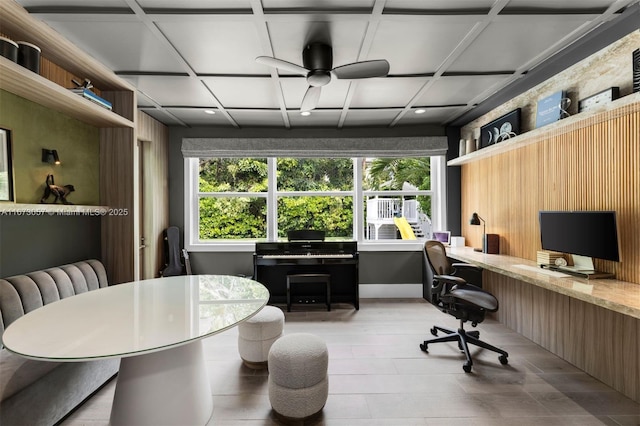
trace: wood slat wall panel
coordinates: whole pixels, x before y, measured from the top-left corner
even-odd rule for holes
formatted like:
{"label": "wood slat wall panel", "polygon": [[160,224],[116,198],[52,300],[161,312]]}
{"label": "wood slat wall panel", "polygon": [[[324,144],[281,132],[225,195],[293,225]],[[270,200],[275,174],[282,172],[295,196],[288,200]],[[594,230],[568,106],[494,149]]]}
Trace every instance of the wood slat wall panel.
{"label": "wood slat wall panel", "polygon": [[168,128],[145,113],[138,111],[137,119],[138,139],[143,145],[144,153],[143,180],[144,184],[144,228],[141,233],[145,238],[146,247],[143,252],[144,258],[143,262],[144,268],[141,272],[142,279],[158,277],[163,265],[164,260],[162,231],[169,226],[168,160],[168,147],[169,141]]}
{"label": "wood slat wall panel", "polygon": [[468,219],[474,211],[486,220],[487,232],[500,234],[500,253],[528,259],[535,260],[537,251],[541,249],[537,214],[541,210],[574,210],[597,209],[617,211],[620,233],[621,263],[595,259],[596,268],[608,272],[615,272],[618,279],[640,284],[640,239],[640,170],[640,109],[636,103],[596,115],[565,130],[541,134],[539,141],[502,154],[462,165],[462,232],[471,246],[481,247],[482,227],[468,225]]}
{"label": "wood slat wall panel", "polygon": [[640,349],[640,320],[579,300],[535,286],[504,275],[485,270],[483,277],[483,288],[496,295],[500,302],[500,309],[492,317],[543,347],[636,401],[640,402],[640,365],[637,360]]}
{"label": "wood slat wall panel", "polygon": [[[134,147],[135,134],[134,129],[107,128],[100,131],[100,196],[101,204],[107,206],[115,212],[124,214],[107,214],[102,219],[101,239],[102,251],[102,260],[104,264],[111,284],[117,284],[131,281],[135,279],[135,264],[137,257],[137,242],[135,234],[134,183],[135,164]],[[127,209],[125,215],[123,209]]]}

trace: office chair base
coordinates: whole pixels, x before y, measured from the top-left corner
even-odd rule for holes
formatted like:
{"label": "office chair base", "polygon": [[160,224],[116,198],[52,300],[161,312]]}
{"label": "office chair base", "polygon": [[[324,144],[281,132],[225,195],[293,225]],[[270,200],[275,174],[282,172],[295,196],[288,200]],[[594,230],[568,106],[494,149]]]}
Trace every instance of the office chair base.
{"label": "office chair base", "polygon": [[430,333],[437,337],[439,330],[446,335],[424,341],[420,346],[421,351],[428,352],[428,345],[432,343],[449,342],[457,342],[459,349],[465,353],[466,361],[462,368],[467,373],[471,372],[473,362],[468,347],[468,343],[500,354],[499,361],[502,365],[508,364],[508,353],[505,351],[487,343],[479,339],[479,330],[469,331],[464,330],[461,321],[461,326],[458,330],[454,330],[437,326],[433,326]]}

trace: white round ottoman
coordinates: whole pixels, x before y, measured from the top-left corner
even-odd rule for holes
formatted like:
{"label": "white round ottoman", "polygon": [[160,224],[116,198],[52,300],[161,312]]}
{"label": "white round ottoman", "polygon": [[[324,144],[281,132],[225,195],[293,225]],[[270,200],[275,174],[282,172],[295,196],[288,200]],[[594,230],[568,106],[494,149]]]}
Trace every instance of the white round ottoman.
{"label": "white round ottoman", "polygon": [[295,333],[284,336],[273,344],[268,356],[269,368],[268,388],[270,402],[274,411],[281,417],[298,420],[310,417],[320,412],[326,403],[328,392],[328,378],[327,374],[328,362],[328,352],[325,342],[317,336],[306,333]]}
{"label": "white round ottoman", "polygon": [[258,369],[266,368],[267,364],[269,351],[273,343],[283,334],[284,322],[284,314],[281,309],[273,306],[265,306],[262,310],[252,317],[238,325],[239,332],[238,341],[238,347],[239,353],[245,365],[251,368]]}

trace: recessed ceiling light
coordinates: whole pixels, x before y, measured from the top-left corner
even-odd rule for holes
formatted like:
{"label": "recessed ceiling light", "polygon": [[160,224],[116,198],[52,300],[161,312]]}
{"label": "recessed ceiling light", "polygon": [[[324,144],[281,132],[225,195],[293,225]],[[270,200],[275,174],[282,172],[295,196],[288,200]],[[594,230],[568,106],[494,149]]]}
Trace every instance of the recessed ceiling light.
{"label": "recessed ceiling light", "polygon": [[426,112],[426,110],[424,109],[418,109],[413,112],[416,114],[422,114]]}
{"label": "recessed ceiling light", "polygon": [[207,109],[203,111],[207,114],[214,115],[215,113],[215,111],[213,110]]}
{"label": "recessed ceiling light", "polygon": [[309,111],[302,111],[300,114],[303,116],[307,116],[311,115],[311,112]]}

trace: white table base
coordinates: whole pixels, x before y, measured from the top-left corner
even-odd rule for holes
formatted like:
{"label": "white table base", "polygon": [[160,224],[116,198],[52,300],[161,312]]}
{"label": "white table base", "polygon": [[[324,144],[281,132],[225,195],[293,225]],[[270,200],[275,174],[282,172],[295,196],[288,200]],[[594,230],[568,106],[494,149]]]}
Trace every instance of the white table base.
{"label": "white table base", "polygon": [[116,386],[110,421],[111,426],[147,425],[151,426],[166,425],[205,425],[211,417],[213,409],[212,393],[204,361],[201,339],[188,344],[148,354],[122,358]]}

